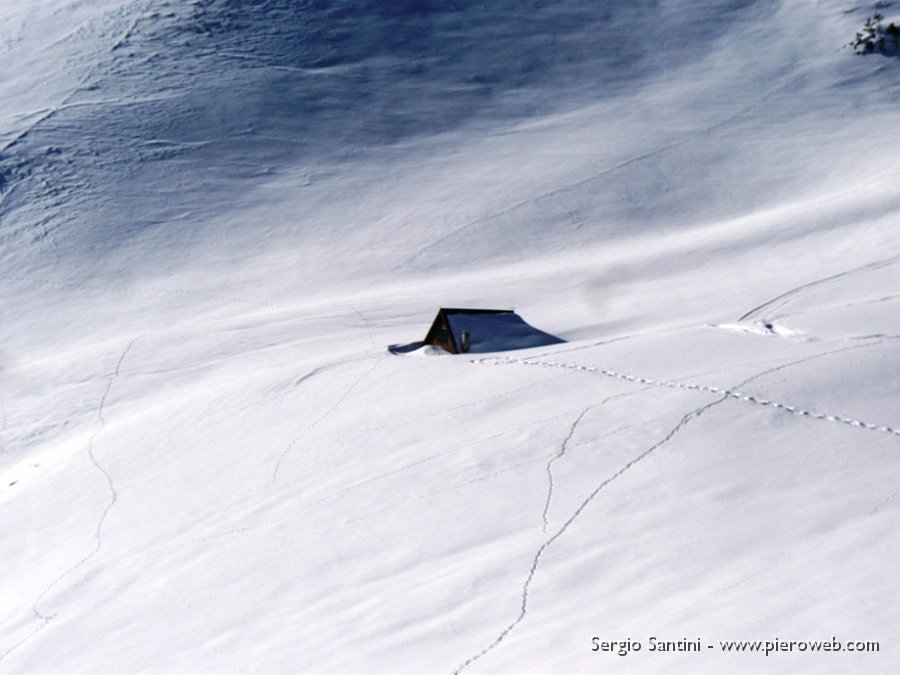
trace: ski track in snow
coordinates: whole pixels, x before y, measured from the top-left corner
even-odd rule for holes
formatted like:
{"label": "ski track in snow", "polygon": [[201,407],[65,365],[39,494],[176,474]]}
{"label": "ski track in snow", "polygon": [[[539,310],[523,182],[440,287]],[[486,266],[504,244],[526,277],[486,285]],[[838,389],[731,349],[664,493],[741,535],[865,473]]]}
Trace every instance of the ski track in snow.
{"label": "ski track in snow", "polygon": [[554,484],[553,478],[552,467],[554,463],[565,455],[569,443],[585,415],[595,406],[589,406],[580,412],[571,425],[566,436],[563,440],[559,448],[550,459],[547,464],[546,469],[548,480],[548,489],[545,503],[542,515],[543,526],[542,531],[546,533],[548,526],[548,514],[552,500]]}
{"label": "ski track in snow", "polygon": [[780,308],[805,292],[839,279],[858,274],[881,269],[895,264],[900,261],[900,255],[895,255],[877,260],[870,263],[799,285],[757,306],[743,314],[738,320],[739,322],[754,319],[761,318],[764,311],[773,308]]}
{"label": "ski track in snow", "polygon": [[[472,664],[495,649],[527,616],[530,587],[539,567],[541,558],[547,549],[568,530],[572,524],[603,489],[638,463],[674,438],[689,421],[701,415],[708,410],[732,398],[738,398],[763,405],[777,405],[757,398],[748,399],[738,390],[755,380],[779,371],[836,353],[860,348],[861,346],[839,348],[794,360],[761,371],[744,380],[732,388],[723,389],[701,385],[692,385],[671,381],[658,381],[621,374],[588,366],[506,357],[485,358],[469,361],[474,364],[515,364],[562,368],[575,371],[596,373],[621,380],[653,386],[661,386],[677,389],[699,390],[717,394],[719,398],[687,413],[680,420],[664,437],[649,448],[633,458],[613,474],[601,482],[585,499],[557,531],[540,546],[535,554],[528,574],[522,587],[520,612],[517,617],[482,651],[470,657],[453,671],[453,675],[458,675]],[[783,404],[777,404],[781,409],[801,415],[805,412]],[[842,422],[846,419],[829,416],[820,417],[807,413],[814,418]],[[883,500],[873,513],[877,511],[895,497],[896,493]],[[565,443],[569,440],[577,424],[573,424]],[[881,430],[890,428],[869,425],[868,428]],[[854,424],[855,420],[850,420],[852,426],[866,426],[861,422]],[[579,422],[590,408],[577,417]],[[893,434],[900,435],[900,431],[890,430]],[[600,407],[601,403],[591,407]]]}
{"label": "ski track in snow", "polygon": [[54,619],[57,613],[47,614],[39,609],[43,599],[63,580],[92,559],[101,550],[103,543],[103,526],[110,512],[118,500],[118,492],[110,472],[98,459],[95,453],[94,443],[97,437],[105,428],[107,423],[104,414],[108,399],[114,383],[119,378],[123,362],[138,338],[134,337],[120,354],[113,372],[107,382],[106,388],[100,400],[97,412],[98,426],[88,440],[88,456],[92,464],[105,478],[109,495],[109,501],[98,519],[94,533],[94,546],[91,551],[48,584],[38,595],[32,603],[32,614],[41,622],[32,632],[0,654],[0,662],[40,632]]}
{"label": "ski track in snow", "polygon": [[537,572],[542,557],[549,547],[563,535],[601,491],[639,462],[670,441],[691,420],[716,405],[727,400],[727,396],[723,396],[717,400],[697,408],[685,414],[677,424],[660,440],[625,464],[613,474],[601,482],[582,502],[556,532],[543,543],[536,552],[521,591],[521,604],[518,616],[486,647],[480,652],[470,657],[453,671],[454,675],[458,675],[475,662],[495,649],[527,616],[530,586]]}
{"label": "ski track in snow", "polygon": [[[763,398],[743,392],[736,388],[721,388],[715,386],[664,380],[656,380],[596,367],[572,363],[503,357],[474,360],[470,363],[503,365],[510,364],[556,368],[601,375],[615,379],[658,387],[710,393],[756,405],[765,406],[805,418],[842,424],[862,429],[866,429],[900,436],[900,430],[891,426],[871,423],[844,416],[813,412],[788,404]],[[827,354],[842,350],[833,350]]]}
{"label": "ski track in snow", "polygon": [[453,675],[458,675],[469,666],[496,648],[527,616],[530,587],[538,569],[542,556],[549,547],[566,532],[572,524],[603,489],[625,473],[636,464],[670,441],[692,419],[699,416],[709,409],[727,400],[728,396],[722,395],[719,399],[694,409],[683,416],[675,426],[660,440],[625,464],[613,474],[602,481],[582,502],[556,532],[541,545],[535,554],[528,574],[522,587],[520,611],[515,620],[511,623],[486,647],[482,651],[468,659],[455,669]]}
{"label": "ski track in snow", "polygon": [[[638,391],[626,392],[607,397],[598,404],[592,405],[582,410],[572,423],[568,432],[557,451],[552,455],[546,467],[548,479],[548,490],[544,508],[542,514],[543,527],[542,531],[546,533],[549,526],[548,515],[552,500],[554,488],[554,482],[552,470],[553,464],[564,456],[567,451],[572,438],[585,415],[592,409],[603,406],[611,401],[635,395],[647,390],[648,386]],[[627,425],[618,428],[595,439],[594,442],[598,442],[631,426]]]}
{"label": "ski track in snow", "polygon": [[[878,298],[865,300],[846,302],[836,305],[825,305],[803,310],[790,311],[789,317],[796,317],[810,314],[814,314],[829,310],[844,310],[852,308],[885,303],[892,302],[900,298],[900,294],[890,294]],[[861,339],[857,337],[849,337],[846,339]]]}

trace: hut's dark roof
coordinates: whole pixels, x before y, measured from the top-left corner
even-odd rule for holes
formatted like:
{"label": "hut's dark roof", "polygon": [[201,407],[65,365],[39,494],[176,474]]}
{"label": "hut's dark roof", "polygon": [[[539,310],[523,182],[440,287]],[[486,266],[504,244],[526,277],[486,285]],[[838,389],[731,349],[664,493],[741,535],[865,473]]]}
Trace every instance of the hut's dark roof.
{"label": "hut's dark roof", "polygon": [[549,345],[564,342],[560,338],[539,330],[530,325],[511,309],[501,309],[441,308],[440,313],[444,314],[457,346],[461,345],[463,332],[469,332],[469,353],[480,353],[512,350]]}

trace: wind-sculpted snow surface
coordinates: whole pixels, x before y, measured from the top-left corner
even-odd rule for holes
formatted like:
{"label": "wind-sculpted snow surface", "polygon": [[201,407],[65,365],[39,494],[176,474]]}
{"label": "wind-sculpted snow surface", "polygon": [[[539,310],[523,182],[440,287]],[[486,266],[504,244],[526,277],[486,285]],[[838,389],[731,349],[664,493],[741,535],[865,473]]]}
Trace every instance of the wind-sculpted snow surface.
{"label": "wind-sculpted snow surface", "polygon": [[[24,211],[35,196],[56,207],[46,237],[124,243],[150,227],[159,227],[177,211],[204,207],[197,192],[218,185],[220,195],[235,177],[246,179],[280,169],[287,163],[324,154],[334,159],[360,156],[369,145],[383,146],[409,136],[446,131],[475,116],[525,117],[547,106],[541,101],[550,88],[574,100],[572,81],[611,93],[628,85],[623,65],[628,38],[654,10],[649,2],[620,8],[562,7],[542,4],[468,2],[432,7],[415,3],[352,3],[244,2],[219,0],[186,5],[147,1],[105,7],[49,44],[44,60],[81,58],[63,92],[41,109],[15,111],[26,118],[0,145],[0,173],[6,214]],[[155,204],[152,196],[131,195],[130,223],[118,221],[116,209],[127,189],[156,189],[173,172],[186,179],[180,191],[171,190],[178,204]],[[88,231],[77,231],[76,199],[80,210],[100,211],[101,223],[94,222]],[[652,58],[652,39],[632,44],[627,59],[631,62]],[[17,30],[35,41],[43,39],[33,17],[25,13]],[[64,3],[43,2],[48,11],[72,12]],[[117,184],[123,170],[133,174],[125,187]],[[725,6],[722,17],[727,21],[736,10]],[[616,82],[600,74],[620,71]],[[555,26],[551,36],[544,29],[549,21]]]}
{"label": "wind-sculpted snow surface", "polygon": [[[304,167],[301,186],[334,180],[339,166],[397,154],[398,143],[467,128],[484,130],[554,110],[618,98],[664,62],[667,67],[698,58],[706,44],[745,15],[772,12],[765,4],[748,9],[743,2],[719,2],[713,20],[697,21],[687,13],[661,16],[654,2],[611,5],[501,2],[411,3],[198,2],[184,6],[149,0],[101,10],[55,40],[39,35],[29,16],[21,19],[23,35],[49,42],[38,64],[77,59],[61,91],[37,109],[16,111],[28,122],[16,123],[0,153],[5,236],[36,244],[43,257],[102,258],[139,239],[165,251],[160,264],[167,265],[199,236],[265,237],[273,230],[298,235],[295,223],[242,221],[239,234],[230,230],[218,210],[243,208],[271,196],[257,194],[258,185],[298,166]],[[48,10],[58,3],[60,14],[71,10],[65,3],[43,0]],[[29,83],[15,79],[10,87],[17,96]],[[663,62],[658,45],[671,46]],[[219,196],[214,207],[207,198],[212,191]]]}
{"label": "wind-sculpted snow surface", "polygon": [[[375,2],[38,0],[0,4],[0,594],[0,673],[64,672],[545,673],[897,672],[896,560],[900,559],[900,432],[898,219],[900,215],[897,59],[858,57],[842,48],[872,10],[866,3],[694,2]],[[509,352],[452,355],[386,348],[424,335],[438,307],[511,307],[561,341]],[[833,640],[869,651],[722,652],[720,640]],[[702,651],[650,651],[650,638],[674,644],[701,640]],[[592,648],[611,641],[643,645],[625,656]]]}

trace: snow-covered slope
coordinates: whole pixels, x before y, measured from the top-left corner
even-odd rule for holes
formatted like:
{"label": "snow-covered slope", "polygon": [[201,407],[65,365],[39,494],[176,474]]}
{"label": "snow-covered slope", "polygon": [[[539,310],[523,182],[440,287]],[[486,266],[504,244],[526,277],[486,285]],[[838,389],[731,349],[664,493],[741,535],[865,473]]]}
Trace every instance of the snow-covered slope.
{"label": "snow-covered slope", "polygon": [[[859,2],[394,2],[38,0],[0,3],[0,593],[0,672],[889,672],[898,670],[895,562],[900,556],[900,460],[898,270],[900,60],[882,55],[855,56],[845,45],[875,9]],[[568,342],[522,352],[431,358],[391,355],[386,345],[422,339],[438,306],[514,307],[528,322]],[[826,641],[879,641],[879,652],[725,652],[720,640]],[[701,653],[651,653],[649,639],[701,641]],[[595,638],[643,644],[627,656],[592,650]]]}

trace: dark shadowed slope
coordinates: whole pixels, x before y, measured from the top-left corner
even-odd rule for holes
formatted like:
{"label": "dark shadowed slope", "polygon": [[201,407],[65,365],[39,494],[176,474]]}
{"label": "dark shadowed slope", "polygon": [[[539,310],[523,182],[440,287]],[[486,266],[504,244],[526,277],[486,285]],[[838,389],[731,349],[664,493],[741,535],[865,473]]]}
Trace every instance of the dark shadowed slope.
{"label": "dark shadowed slope", "polygon": [[[746,2],[720,2],[712,20],[695,22],[656,3],[499,2],[320,2],[211,0],[186,4],[151,1],[114,7],[50,38],[35,60],[52,71],[59,62],[70,80],[64,95],[11,128],[0,145],[0,228],[5,256],[21,257],[33,241],[41,255],[31,265],[52,264],[62,258],[96,256],[146,234],[186,244],[217,226],[205,197],[212,191],[228,195],[234,209],[251,200],[254,186],[287,166],[310,166],[312,181],[326,178],[333,163],[375,156],[405,139],[442,133],[468,124],[487,129],[505,122],[617,96],[672,67],[703,55],[708,41],[720,38],[745,10]],[[41,86],[40,82],[22,82],[15,87]],[[752,12],[769,11],[758,4]]]}

